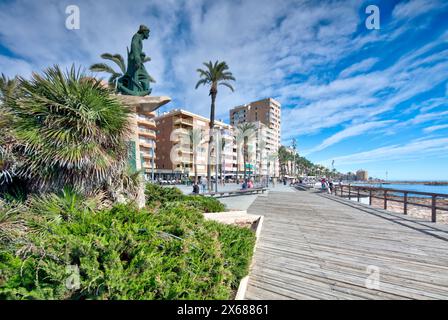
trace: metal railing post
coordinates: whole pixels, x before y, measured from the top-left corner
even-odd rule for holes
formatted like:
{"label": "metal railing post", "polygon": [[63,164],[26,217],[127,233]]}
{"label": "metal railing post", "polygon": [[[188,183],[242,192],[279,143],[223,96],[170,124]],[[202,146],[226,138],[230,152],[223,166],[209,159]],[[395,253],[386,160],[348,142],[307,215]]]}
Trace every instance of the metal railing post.
{"label": "metal railing post", "polygon": [[384,190],[384,210],[387,210],[387,190]]}
{"label": "metal railing post", "polygon": [[432,201],[431,210],[432,222],[436,223],[436,195],[432,195]]}
{"label": "metal railing post", "polygon": [[408,194],[406,191],[404,194],[404,215],[407,215],[408,211]]}

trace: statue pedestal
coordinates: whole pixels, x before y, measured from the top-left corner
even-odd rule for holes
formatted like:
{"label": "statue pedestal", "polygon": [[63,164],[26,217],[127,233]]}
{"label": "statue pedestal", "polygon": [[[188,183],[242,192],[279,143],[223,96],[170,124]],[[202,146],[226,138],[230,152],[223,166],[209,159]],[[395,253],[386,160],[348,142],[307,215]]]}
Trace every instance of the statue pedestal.
{"label": "statue pedestal", "polygon": [[123,104],[132,108],[134,112],[138,109],[144,113],[148,113],[156,111],[160,107],[170,102],[172,98],[165,96],[144,96],[142,97],[138,96],[116,95],[116,96]]}
{"label": "statue pedestal", "polygon": [[[117,99],[132,110],[130,118],[130,128],[131,130],[129,138],[131,152],[130,153],[129,163],[134,170],[143,170],[147,174],[153,170],[155,153],[156,129],[156,125],[152,118],[155,117],[155,111],[162,106],[170,102],[171,98],[164,96],[138,96],[116,95]],[[139,207],[143,207],[145,203],[144,192],[144,178],[145,174],[142,175],[142,186],[139,191],[139,195],[137,201]],[[153,149],[152,153],[148,153],[148,149]]]}

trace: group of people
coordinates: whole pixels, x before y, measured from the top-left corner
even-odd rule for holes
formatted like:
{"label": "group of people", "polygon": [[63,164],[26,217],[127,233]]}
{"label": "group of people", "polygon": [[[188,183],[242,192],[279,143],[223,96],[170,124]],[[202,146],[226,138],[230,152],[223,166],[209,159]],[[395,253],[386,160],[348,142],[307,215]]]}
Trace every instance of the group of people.
{"label": "group of people", "polygon": [[247,179],[243,182],[242,186],[242,190],[244,190],[254,188],[254,184],[252,180],[251,179]]}
{"label": "group of people", "polygon": [[[193,183],[193,194],[200,194],[201,192],[205,194],[208,189],[207,180],[204,176],[204,178],[201,177],[198,182]],[[250,189],[254,188],[254,181],[253,183],[252,179],[246,179],[242,184],[242,190]]]}
{"label": "group of people", "polygon": [[206,192],[208,187],[207,184],[207,178],[204,177],[204,178],[201,177],[198,182],[194,182],[193,185],[193,194],[198,194],[200,193],[200,189],[202,189],[202,193],[204,193]]}
{"label": "group of people", "polygon": [[322,191],[326,191],[330,194],[332,194],[334,189],[334,184],[332,180],[327,180],[326,178],[322,178],[321,183],[321,187]]}

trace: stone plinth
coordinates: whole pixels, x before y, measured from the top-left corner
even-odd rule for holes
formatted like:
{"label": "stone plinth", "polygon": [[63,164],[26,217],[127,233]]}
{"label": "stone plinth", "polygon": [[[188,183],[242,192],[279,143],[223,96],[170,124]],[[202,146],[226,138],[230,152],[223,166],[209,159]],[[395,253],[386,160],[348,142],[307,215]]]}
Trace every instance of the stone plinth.
{"label": "stone plinth", "polygon": [[135,96],[117,95],[117,97],[123,104],[132,108],[135,108],[134,111],[138,109],[144,112],[151,112],[155,111],[162,106],[170,102],[172,98],[165,96],[145,96],[143,97]]}
{"label": "stone plinth", "polygon": [[[147,119],[151,117],[151,113],[155,111],[162,106],[170,102],[171,98],[164,96],[146,96],[142,97],[136,96],[116,95],[117,99],[125,106],[129,107],[132,112],[130,119],[130,128],[131,130],[129,140],[131,145],[130,147],[133,153],[130,157],[129,162],[131,166],[136,170],[144,170],[141,148],[141,138],[152,140],[155,145],[155,130],[152,136],[148,134],[148,129],[152,132],[155,128],[151,128],[151,126],[145,129],[145,124],[141,124],[142,130],[139,127],[139,117],[144,117]],[[142,186],[140,189],[138,202],[139,206],[143,207],[145,202],[144,197],[144,180],[142,174]],[[143,146],[147,148],[149,146]]]}

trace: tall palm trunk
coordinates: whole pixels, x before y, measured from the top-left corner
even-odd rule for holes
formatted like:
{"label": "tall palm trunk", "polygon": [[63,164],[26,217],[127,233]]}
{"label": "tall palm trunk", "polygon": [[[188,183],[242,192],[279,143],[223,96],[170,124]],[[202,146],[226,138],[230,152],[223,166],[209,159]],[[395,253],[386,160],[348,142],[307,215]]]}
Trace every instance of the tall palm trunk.
{"label": "tall palm trunk", "polygon": [[193,156],[194,166],[194,172],[195,180],[195,184],[198,184],[198,180],[197,167],[197,152],[194,152]]}
{"label": "tall palm trunk", "polygon": [[210,191],[212,186],[211,181],[211,153],[213,142],[213,133],[215,118],[215,104],[217,92],[217,89],[216,89],[213,84],[211,90],[210,88],[211,104],[210,122],[209,125],[209,137],[208,154],[207,175],[208,190]]}
{"label": "tall palm trunk", "polygon": [[236,177],[236,184],[239,184],[239,178],[240,168],[239,170],[240,166],[240,154],[239,149],[237,144],[237,160]]}
{"label": "tall palm trunk", "polygon": [[243,158],[244,166],[243,171],[244,169],[244,182],[246,182],[247,176],[247,148],[248,138],[246,137],[244,137],[243,154]]}

